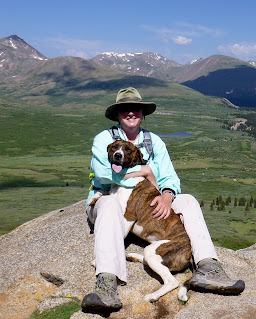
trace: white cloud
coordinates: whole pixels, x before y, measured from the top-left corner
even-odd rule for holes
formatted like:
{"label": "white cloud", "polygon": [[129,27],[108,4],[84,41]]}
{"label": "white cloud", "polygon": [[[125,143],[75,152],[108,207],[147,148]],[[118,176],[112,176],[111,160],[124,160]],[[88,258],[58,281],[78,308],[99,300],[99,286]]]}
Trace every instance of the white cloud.
{"label": "white cloud", "polygon": [[218,51],[223,53],[224,54],[231,54],[235,56],[239,57],[243,59],[256,59],[256,44],[232,44],[234,45],[218,46]]}
{"label": "white cloud", "polygon": [[181,45],[187,45],[191,43],[192,43],[192,39],[181,36],[176,36],[178,37],[173,37],[172,40],[174,43]]}
{"label": "white cloud", "polygon": [[184,33],[185,34],[188,36],[200,37],[205,36],[211,36],[213,37],[220,36],[224,33],[222,30],[201,25],[190,24],[185,22],[178,22],[177,25],[180,26]]}
{"label": "white cloud", "polygon": [[65,52],[64,51],[65,56],[69,56],[80,57],[84,59],[88,59],[90,58],[89,54],[84,51],[77,49],[73,48],[75,49],[68,49],[64,50]]}
{"label": "white cloud", "polygon": [[192,38],[199,37],[214,37],[222,35],[224,33],[220,30],[201,25],[195,25],[183,22],[177,22],[174,26],[170,28],[165,28],[167,27],[162,28],[150,25],[142,25],[141,27],[146,30],[150,32],[155,34],[160,41],[167,44],[170,40],[177,44],[187,45],[192,42]]}

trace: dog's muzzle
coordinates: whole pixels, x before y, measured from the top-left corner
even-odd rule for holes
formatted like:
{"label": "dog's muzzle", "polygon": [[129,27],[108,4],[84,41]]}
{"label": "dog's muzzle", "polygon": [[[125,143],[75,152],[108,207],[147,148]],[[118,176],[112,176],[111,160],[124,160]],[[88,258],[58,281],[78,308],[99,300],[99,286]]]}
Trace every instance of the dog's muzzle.
{"label": "dog's muzzle", "polygon": [[119,173],[122,169],[123,162],[124,160],[124,156],[123,152],[120,152],[119,150],[117,151],[113,154],[112,164],[111,162],[112,166],[112,168],[114,172]]}
{"label": "dog's muzzle", "polygon": [[123,161],[123,154],[120,152],[115,152],[113,156],[114,161],[116,161],[116,162],[121,164]]}

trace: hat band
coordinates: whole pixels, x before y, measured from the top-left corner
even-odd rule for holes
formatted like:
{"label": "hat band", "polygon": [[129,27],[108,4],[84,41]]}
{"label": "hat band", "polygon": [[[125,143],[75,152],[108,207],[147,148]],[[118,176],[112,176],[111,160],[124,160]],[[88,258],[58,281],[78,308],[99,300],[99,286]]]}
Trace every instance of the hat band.
{"label": "hat band", "polygon": [[126,97],[128,98],[123,98],[118,100],[117,103],[131,101],[137,101],[141,102],[143,100],[139,98],[134,97],[136,98],[132,98]]}

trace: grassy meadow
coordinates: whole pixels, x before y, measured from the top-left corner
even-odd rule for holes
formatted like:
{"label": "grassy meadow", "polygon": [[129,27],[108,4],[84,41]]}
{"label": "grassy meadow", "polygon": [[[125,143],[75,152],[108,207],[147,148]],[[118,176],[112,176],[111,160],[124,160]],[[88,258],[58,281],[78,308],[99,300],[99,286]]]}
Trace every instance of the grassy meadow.
{"label": "grassy meadow", "polygon": [[[102,130],[110,127],[114,123],[104,118],[105,107],[115,101],[117,90],[108,92],[102,91],[94,91],[81,97],[76,95],[36,98],[32,96],[19,103],[17,100],[0,99],[0,236],[25,222],[52,210],[59,209],[86,198],[88,194],[92,138]],[[194,135],[189,137],[163,137],[181,181],[183,193],[191,193],[201,202],[206,221],[215,244],[234,249],[243,248],[255,243],[256,233],[256,153],[256,139],[242,132],[223,129],[224,120],[236,123],[235,113],[242,117],[247,111],[230,108],[221,103],[220,99],[208,97],[178,84],[170,84],[166,87],[150,88],[139,88],[144,100],[150,100],[157,103],[158,108],[156,113],[147,117],[142,126],[158,134],[186,132]],[[219,195],[226,203],[221,208],[216,203],[216,199]],[[235,205],[235,200],[245,196],[244,206]],[[230,196],[231,202],[225,201]]]}

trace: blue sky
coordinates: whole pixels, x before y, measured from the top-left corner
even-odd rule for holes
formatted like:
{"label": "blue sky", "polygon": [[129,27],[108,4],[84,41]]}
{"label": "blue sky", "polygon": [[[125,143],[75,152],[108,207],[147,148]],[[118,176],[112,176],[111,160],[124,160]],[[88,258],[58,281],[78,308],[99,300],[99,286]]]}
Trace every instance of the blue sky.
{"label": "blue sky", "polygon": [[189,1],[185,0],[138,0],[122,1],[110,0],[106,1],[100,0],[89,1],[85,0],[46,0],[42,1],[32,0],[1,0],[0,5],[1,10],[0,29],[0,38],[16,34],[49,58],[60,56],[79,56],[87,59],[103,52],[130,53],[141,52],[155,52],[183,64],[195,59],[207,57],[214,54],[222,54],[235,57],[246,61],[251,60],[256,61],[256,0],[216,0],[212,1],[202,0]]}

